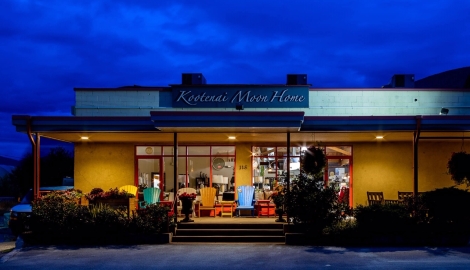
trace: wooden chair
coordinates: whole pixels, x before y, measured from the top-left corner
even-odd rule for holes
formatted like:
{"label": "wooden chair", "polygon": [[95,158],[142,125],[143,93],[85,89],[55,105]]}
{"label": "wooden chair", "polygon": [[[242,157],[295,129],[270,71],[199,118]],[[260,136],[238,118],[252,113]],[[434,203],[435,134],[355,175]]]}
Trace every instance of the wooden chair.
{"label": "wooden chair", "polygon": [[402,192],[398,191],[398,200],[402,202],[404,202],[406,199],[414,197],[413,196],[413,192]]}
{"label": "wooden chair", "polygon": [[237,216],[240,216],[240,210],[251,210],[252,216],[253,218],[254,216],[254,201],[255,203],[254,196],[254,192],[255,188],[252,186],[240,186],[237,188],[238,194],[237,206],[236,208]]}
{"label": "wooden chair", "polygon": [[124,185],[119,188],[120,191],[127,191],[125,192],[135,195],[133,196],[137,196],[138,187],[137,187],[133,185]]}
{"label": "wooden chair", "polygon": [[367,192],[368,202],[369,205],[380,204],[384,204],[384,199],[383,192]]}
{"label": "wooden chair", "polygon": [[212,187],[205,187],[200,189],[201,199],[201,205],[199,205],[198,216],[201,217],[200,213],[202,209],[203,210],[214,210],[214,217],[216,217],[216,213],[215,209],[216,209],[215,205],[215,201],[216,189]]}
{"label": "wooden chair", "polygon": [[143,190],[143,193],[144,201],[139,201],[139,208],[144,208],[147,206],[145,205],[155,204],[159,202],[160,202],[160,196],[161,190],[158,188],[147,188]]}

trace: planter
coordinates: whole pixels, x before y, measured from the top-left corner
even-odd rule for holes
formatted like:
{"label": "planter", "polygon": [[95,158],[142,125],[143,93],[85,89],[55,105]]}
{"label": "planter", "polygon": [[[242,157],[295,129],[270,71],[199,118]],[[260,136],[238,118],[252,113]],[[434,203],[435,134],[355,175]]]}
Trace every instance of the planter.
{"label": "planter", "polygon": [[181,213],[185,214],[185,218],[180,222],[192,222],[194,221],[189,218],[189,213],[190,215],[193,211],[192,207],[193,205],[193,199],[181,199],[182,207]]}

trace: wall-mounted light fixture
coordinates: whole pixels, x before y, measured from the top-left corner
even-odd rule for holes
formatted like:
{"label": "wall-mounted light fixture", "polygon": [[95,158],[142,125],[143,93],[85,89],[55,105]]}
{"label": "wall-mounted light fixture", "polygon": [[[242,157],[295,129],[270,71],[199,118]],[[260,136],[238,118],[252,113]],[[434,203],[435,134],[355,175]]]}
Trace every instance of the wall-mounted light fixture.
{"label": "wall-mounted light fixture", "polygon": [[441,108],[440,113],[438,114],[443,115],[447,115],[449,113],[449,109],[447,108]]}

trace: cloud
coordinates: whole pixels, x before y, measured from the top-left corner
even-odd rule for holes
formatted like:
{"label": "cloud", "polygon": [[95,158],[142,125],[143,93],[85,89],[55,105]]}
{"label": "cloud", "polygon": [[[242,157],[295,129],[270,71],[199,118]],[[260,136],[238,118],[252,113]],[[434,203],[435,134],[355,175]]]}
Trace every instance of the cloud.
{"label": "cloud", "polygon": [[[340,1],[307,0],[281,1],[264,0],[214,1],[205,0],[197,1],[140,1],[128,0],[68,1],[6,0],[0,2],[0,81],[2,96],[0,103],[1,123],[11,127],[11,114],[51,115],[70,115],[70,108],[74,103],[73,87],[117,87],[125,85],[162,86],[179,83],[183,72],[202,72],[209,83],[284,83],[288,73],[306,73],[314,87],[379,87],[387,83],[394,73],[413,73],[419,79],[439,72],[470,65],[470,19],[470,2],[457,0],[439,1],[372,1],[368,0]],[[9,128],[4,143],[11,137],[14,145],[17,134]]]}

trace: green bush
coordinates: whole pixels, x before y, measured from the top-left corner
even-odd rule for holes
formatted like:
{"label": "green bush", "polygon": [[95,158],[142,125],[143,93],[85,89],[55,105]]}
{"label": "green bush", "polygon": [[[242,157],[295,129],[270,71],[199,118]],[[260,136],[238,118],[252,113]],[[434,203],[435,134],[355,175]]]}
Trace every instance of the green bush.
{"label": "green bush", "polygon": [[292,218],[292,222],[312,234],[320,234],[325,228],[333,226],[343,219],[345,213],[349,208],[338,200],[338,194],[333,188],[324,186],[323,173],[323,168],[326,163],[326,159],[322,149],[317,147],[308,148],[304,153],[301,160],[301,169],[297,179],[292,180],[289,192],[286,192],[285,199],[285,208],[288,216]]}
{"label": "green bush", "polygon": [[165,206],[161,206],[157,204],[149,204],[145,208],[136,210],[137,214],[132,218],[130,226],[133,232],[139,233],[150,234],[158,232],[164,232],[168,230],[168,226],[172,223],[171,217],[168,217],[169,207]]}
{"label": "green bush", "polygon": [[470,234],[470,193],[466,190],[459,189],[454,187],[444,188],[426,192],[421,197],[422,202],[426,216],[423,220],[427,223],[430,230],[436,233],[459,233]]}
{"label": "green bush", "polygon": [[414,230],[415,221],[411,216],[407,209],[404,205],[393,204],[389,205],[373,204],[375,205],[365,206],[359,205],[354,210],[354,214],[356,221],[358,231],[367,234],[401,234],[408,233]]}
{"label": "green bush", "polygon": [[168,218],[168,207],[161,207],[158,205],[149,205],[144,209],[139,209],[129,217],[125,207],[114,209],[106,204],[100,204],[87,206],[79,205],[75,199],[63,192],[52,192],[32,202],[31,228],[34,235],[38,236],[47,237],[51,239],[60,239],[83,243],[89,242],[92,243],[108,243],[111,238],[113,243],[125,242],[135,234],[158,234],[167,231],[168,225],[171,221]]}

